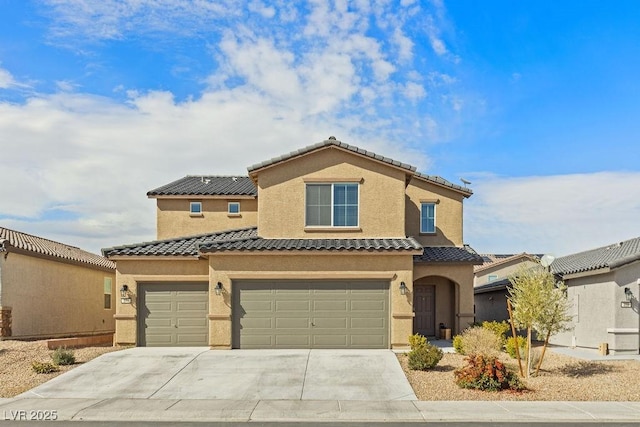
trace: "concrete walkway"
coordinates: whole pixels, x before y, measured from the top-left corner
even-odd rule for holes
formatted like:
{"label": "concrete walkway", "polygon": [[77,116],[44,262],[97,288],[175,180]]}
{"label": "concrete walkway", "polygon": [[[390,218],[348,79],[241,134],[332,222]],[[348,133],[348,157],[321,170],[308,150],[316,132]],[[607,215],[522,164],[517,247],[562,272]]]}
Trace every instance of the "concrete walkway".
{"label": "concrete walkway", "polygon": [[4,414],[4,420],[12,420],[22,416],[24,420],[32,420],[31,416],[46,411],[55,411],[56,420],[79,421],[135,421],[180,422],[190,421],[207,422],[230,421],[291,422],[350,421],[389,422],[393,421],[418,422],[505,422],[509,423],[526,422],[566,422],[589,423],[624,422],[630,424],[640,424],[640,402],[549,402],[475,401],[471,402],[435,401],[361,401],[339,400],[289,400],[147,399],[56,399],[19,398],[6,402],[0,402],[0,415]]}
{"label": "concrete walkway", "polygon": [[417,401],[393,353],[387,350],[376,351],[300,350],[274,351],[211,351],[202,348],[180,349],[161,349],[137,348],[103,355],[13,399],[0,399],[0,421],[30,420],[47,415],[58,420],[75,421],[202,422],[311,422],[326,421],[349,422],[483,422],[510,423],[527,422],[620,423],[640,425],[640,402],[525,402],[503,401]]}

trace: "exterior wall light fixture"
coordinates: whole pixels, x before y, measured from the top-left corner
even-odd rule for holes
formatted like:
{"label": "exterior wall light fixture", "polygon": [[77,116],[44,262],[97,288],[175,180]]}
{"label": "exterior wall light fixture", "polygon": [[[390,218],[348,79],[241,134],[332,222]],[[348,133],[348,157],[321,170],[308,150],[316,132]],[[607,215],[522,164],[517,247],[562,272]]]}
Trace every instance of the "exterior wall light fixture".
{"label": "exterior wall light fixture", "polygon": [[632,292],[629,287],[625,287],[624,290],[626,301],[629,302],[631,301],[633,296]]}
{"label": "exterior wall light fixture", "polygon": [[221,282],[217,282],[217,283],[214,289],[216,294],[217,295],[221,295],[223,288],[223,286]]}
{"label": "exterior wall light fixture", "polygon": [[406,295],[407,289],[407,287],[404,281],[403,280],[400,284],[400,291],[401,295]]}
{"label": "exterior wall light fixture", "polygon": [[132,303],[132,299],[129,293],[129,288],[127,284],[123,284],[121,288],[120,289],[121,300],[121,304],[130,304]]}

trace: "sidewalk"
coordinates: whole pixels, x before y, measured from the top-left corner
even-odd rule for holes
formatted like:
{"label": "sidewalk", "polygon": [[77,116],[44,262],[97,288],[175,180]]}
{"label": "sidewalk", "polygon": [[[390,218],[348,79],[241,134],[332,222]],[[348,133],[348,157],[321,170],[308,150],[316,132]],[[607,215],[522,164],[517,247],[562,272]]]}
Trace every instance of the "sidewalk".
{"label": "sidewalk", "polygon": [[195,400],[151,399],[59,399],[18,398],[0,401],[0,420],[34,420],[35,416],[55,413],[57,420],[70,421],[130,421],[183,422],[193,421],[204,422],[315,422],[319,421],[420,422],[576,422],[593,423],[620,422],[640,424],[640,402],[522,402],[500,401],[324,401],[280,400]]}

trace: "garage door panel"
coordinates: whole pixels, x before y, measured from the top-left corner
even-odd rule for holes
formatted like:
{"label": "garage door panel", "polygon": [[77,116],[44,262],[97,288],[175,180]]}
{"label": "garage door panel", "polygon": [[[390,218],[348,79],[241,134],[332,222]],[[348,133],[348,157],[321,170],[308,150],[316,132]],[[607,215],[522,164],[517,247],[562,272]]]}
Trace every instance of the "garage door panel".
{"label": "garage door panel", "polygon": [[321,300],[315,300],[313,304],[314,311],[337,311],[346,312],[348,308],[348,302],[343,300],[344,301],[328,300],[327,301]]}
{"label": "garage door panel", "polygon": [[142,306],[139,328],[139,345],[148,346],[208,346],[208,302],[209,296],[208,283],[150,283],[140,284],[140,298],[139,302]]}
{"label": "garage door panel", "polygon": [[284,300],[276,301],[275,307],[277,312],[290,311],[301,311],[310,312],[310,302],[307,298],[303,300]]}
{"label": "garage door panel", "polygon": [[310,325],[308,317],[293,317],[287,318],[280,317],[276,319],[275,326],[279,331],[285,329],[309,329]]}
{"label": "garage door panel", "polygon": [[350,318],[351,323],[350,325],[352,329],[378,329],[381,331],[387,329],[387,323],[385,319],[381,319],[378,317],[371,317],[367,318]]}
{"label": "garage door panel", "polygon": [[[284,281],[238,281],[233,284],[233,327],[232,345],[237,348],[348,348],[354,346],[358,348],[388,348],[389,282],[339,281]],[[266,310],[267,306],[273,310]]]}

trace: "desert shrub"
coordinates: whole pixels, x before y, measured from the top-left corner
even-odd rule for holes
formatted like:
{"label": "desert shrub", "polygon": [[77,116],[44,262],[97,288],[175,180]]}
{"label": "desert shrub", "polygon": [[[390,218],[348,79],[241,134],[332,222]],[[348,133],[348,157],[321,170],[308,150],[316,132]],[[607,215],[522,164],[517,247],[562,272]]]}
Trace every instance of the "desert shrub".
{"label": "desert shrub", "polygon": [[58,347],[51,355],[54,364],[59,365],[71,365],[75,364],[76,360],[73,351],[62,347]]}
{"label": "desert shrub", "polygon": [[498,336],[491,331],[480,327],[474,327],[466,329],[462,334],[461,339],[462,348],[465,355],[474,355],[495,356],[502,350],[502,345]]}
{"label": "desert shrub", "polygon": [[519,348],[520,357],[524,359],[527,353],[527,343],[525,338],[520,336],[516,336],[518,338],[510,337],[506,340],[505,346],[505,350],[512,358],[516,358],[516,340]]}
{"label": "desert shrub", "polygon": [[456,353],[463,355],[465,354],[462,342],[462,335],[455,335],[453,338],[452,344]]}
{"label": "desert shrub", "polygon": [[443,357],[443,353],[441,349],[427,342],[423,345],[416,347],[408,353],[408,365],[411,370],[426,370],[431,369],[436,366]]}
{"label": "desert shrub", "polygon": [[498,336],[501,341],[501,344],[504,345],[506,338],[507,333],[510,329],[509,323],[505,321],[500,322],[494,321],[488,322],[490,321],[485,321],[481,324],[483,328],[491,331]]}
{"label": "desert shrub", "polygon": [[410,347],[413,351],[419,347],[425,346],[427,343],[427,338],[419,334],[415,334],[410,336],[409,337],[409,341]]}
{"label": "desert shrub", "polygon": [[36,373],[41,374],[45,374],[59,371],[59,368],[55,365],[51,363],[47,362],[39,362],[36,361],[32,362],[32,368]]}
{"label": "desert shrub", "polygon": [[466,365],[454,371],[455,381],[459,387],[489,391],[498,391],[507,389],[516,391],[520,391],[526,389],[515,373],[511,372],[496,357],[488,357],[481,355],[465,357]]}

